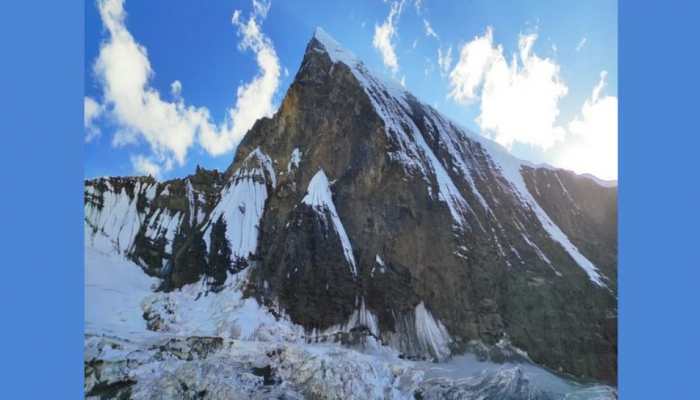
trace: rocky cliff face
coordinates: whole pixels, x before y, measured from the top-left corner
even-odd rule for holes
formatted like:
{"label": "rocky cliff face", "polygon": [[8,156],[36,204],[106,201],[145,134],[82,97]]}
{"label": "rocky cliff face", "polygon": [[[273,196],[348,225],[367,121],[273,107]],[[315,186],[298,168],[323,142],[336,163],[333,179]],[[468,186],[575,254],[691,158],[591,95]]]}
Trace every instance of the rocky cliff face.
{"label": "rocky cliff face", "polygon": [[443,359],[471,348],[508,343],[525,351],[533,361],[564,372],[614,382],[616,378],[617,304],[616,188],[600,184],[592,179],[546,166],[538,166],[513,158],[504,148],[460,127],[401,88],[376,78],[352,55],[319,29],[308,45],[299,71],[274,117],[259,120],[239,145],[232,165],[222,174],[201,170],[189,178],[159,183],[147,178],[106,178],[86,182],[86,236],[129,256],[149,274],[163,280],[159,289],[168,291],[203,278],[189,254],[198,234],[208,245],[213,221],[224,218],[233,261],[230,272],[246,271],[245,296],[256,299],[274,313],[302,326],[309,341],[342,333],[371,337],[400,351],[407,358]]}

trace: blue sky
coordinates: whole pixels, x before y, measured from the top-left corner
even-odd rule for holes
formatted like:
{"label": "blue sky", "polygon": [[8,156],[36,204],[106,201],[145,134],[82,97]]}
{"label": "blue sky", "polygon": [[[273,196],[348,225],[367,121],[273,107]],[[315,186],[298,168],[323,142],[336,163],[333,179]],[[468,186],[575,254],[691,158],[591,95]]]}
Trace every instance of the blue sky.
{"label": "blue sky", "polygon": [[[274,112],[292,80],[315,27],[319,25],[360,58],[376,73],[403,82],[408,90],[468,128],[501,142],[519,157],[610,178],[617,177],[617,2],[608,0],[577,2],[543,1],[359,1],[355,2],[307,1],[139,1],[104,0],[86,3],[85,81],[86,110],[85,177],[153,173],[164,179],[192,174],[195,165],[223,169],[231,163],[238,139],[255,118]],[[201,136],[205,126],[210,130],[208,139]],[[174,82],[179,82],[180,92],[172,92]],[[122,91],[140,79],[144,83]],[[250,87],[249,94],[236,91]]]}

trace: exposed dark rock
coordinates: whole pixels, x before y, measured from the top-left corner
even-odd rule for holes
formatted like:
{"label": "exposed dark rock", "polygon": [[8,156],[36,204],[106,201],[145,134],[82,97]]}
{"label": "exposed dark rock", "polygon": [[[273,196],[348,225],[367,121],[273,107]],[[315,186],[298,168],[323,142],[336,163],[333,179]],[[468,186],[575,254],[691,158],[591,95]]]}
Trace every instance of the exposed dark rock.
{"label": "exposed dark rock", "polygon": [[[546,201],[541,204],[555,222],[572,219],[561,228],[577,246],[588,243],[581,251],[601,268],[610,290],[596,286],[559,243],[552,240],[533,211],[523,205],[482,144],[461,133],[460,129],[408,95],[406,111],[469,205],[464,229],[457,229],[445,203],[429,195],[439,190],[433,174],[427,183],[418,175],[405,172],[404,166],[387,156],[399,146],[385,131],[385,125],[350,69],[342,63],[333,63],[326,53],[313,50],[324,45],[312,39],[299,71],[275,117],[259,121],[241,143],[235,160],[242,160],[249,151],[259,148],[282,166],[287,164],[295,147],[303,151],[301,163],[295,173],[280,177],[277,190],[270,195],[263,218],[258,253],[260,261],[252,276],[256,295],[277,300],[295,321],[309,328],[327,328],[347,320],[356,305],[356,298],[365,298],[369,309],[378,317],[382,332],[399,332],[398,323],[406,326],[402,341],[410,340],[413,324],[402,322],[422,299],[436,317],[445,323],[458,349],[474,338],[493,345],[506,334],[516,346],[525,349],[535,361],[575,374],[615,381],[616,359],[616,333],[605,316],[616,307],[616,245],[610,231],[615,219],[592,214],[616,208],[614,197],[605,197],[606,202],[586,205],[592,210],[579,216],[577,208],[550,194],[560,207],[557,214]],[[333,201],[352,243],[359,274],[356,280],[349,274],[333,232],[319,228],[318,218],[300,203],[311,178],[321,168],[333,182]],[[462,159],[471,164],[472,175],[467,179],[457,170]],[[386,265],[384,274],[376,272],[375,257],[380,256]],[[550,184],[551,191],[558,190],[563,197],[564,188]],[[539,169],[522,171],[529,186],[528,173]],[[585,234],[572,235],[573,229],[581,229]],[[446,143],[447,138],[459,138],[457,143]],[[410,355],[411,344],[403,349]]]}

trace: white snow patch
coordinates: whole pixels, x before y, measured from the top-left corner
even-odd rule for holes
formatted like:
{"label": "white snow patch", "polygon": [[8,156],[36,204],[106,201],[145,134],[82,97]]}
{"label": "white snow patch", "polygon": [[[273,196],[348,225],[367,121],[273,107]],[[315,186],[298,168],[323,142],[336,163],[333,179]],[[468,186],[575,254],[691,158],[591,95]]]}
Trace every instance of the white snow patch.
{"label": "white snow patch", "polygon": [[332,195],[329,182],[322,168],[314,175],[309,184],[306,195],[302,200],[302,202],[311,206],[324,219],[326,210],[330,213],[333,225],[340,238],[344,254],[351,268],[352,275],[357,276],[356,264],[353,253],[352,246],[337,212],[332,199]]}
{"label": "white snow patch", "polygon": [[373,265],[371,270],[370,272],[370,276],[373,277],[376,269],[376,266],[379,265],[379,269],[380,273],[385,273],[385,264],[381,257],[377,254],[375,258],[375,265]]}
{"label": "white snow patch", "polygon": [[375,259],[376,263],[383,267],[385,266],[385,264],[381,257],[377,254]]}
{"label": "white snow patch", "polygon": [[151,287],[158,283],[157,279],[148,277],[140,267],[119,254],[115,254],[111,248],[102,248],[86,243],[85,250],[85,333],[92,333],[118,335],[124,338],[147,333],[145,320],[143,319],[140,304],[143,299],[152,293]]}
{"label": "white snow patch", "polygon": [[290,173],[292,172],[292,169],[297,169],[301,161],[301,152],[298,148],[294,148],[294,149],[291,154],[290,160],[287,167],[287,172]]}
{"label": "white snow patch", "polygon": [[166,306],[171,312],[170,318],[167,322],[166,331],[171,334],[189,336],[215,336],[243,340],[303,342],[304,330],[283,315],[279,320],[252,298],[243,298],[243,289],[248,280],[249,268],[236,274],[229,274],[224,287],[220,292],[207,292],[203,281],[187,285],[180,289],[169,293],[156,293],[143,300],[142,307],[146,310],[159,310]]}

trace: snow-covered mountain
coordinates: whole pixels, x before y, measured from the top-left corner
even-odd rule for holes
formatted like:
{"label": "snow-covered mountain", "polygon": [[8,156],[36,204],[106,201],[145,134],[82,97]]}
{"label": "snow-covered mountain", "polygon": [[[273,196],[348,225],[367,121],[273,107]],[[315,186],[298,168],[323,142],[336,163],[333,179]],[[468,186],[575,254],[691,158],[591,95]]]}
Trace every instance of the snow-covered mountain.
{"label": "snow-covered mountain", "polygon": [[[616,186],[563,170],[518,160],[497,144],[464,129],[395,84],[381,80],[319,28],[308,44],[301,66],[276,115],[257,121],[237,149],[232,165],[223,173],[198,168],[193,176],[164,182],[142,177],[93,179],[85,183],[86,297],[86,390],[94,395],[145,398],[162,395],[218,398],[268,396],[347,398],[470,398],[561,398],[565,393],[579,392],[580,398],[615,398],[613,388],[577,384],[532,366],[532,362],[581,378],[616,382],[617,269]],[[430,360],[453,365],[465,354],[478,354],[483,372],[477,376],[431,376]]]}

